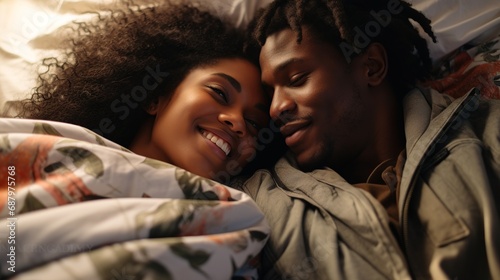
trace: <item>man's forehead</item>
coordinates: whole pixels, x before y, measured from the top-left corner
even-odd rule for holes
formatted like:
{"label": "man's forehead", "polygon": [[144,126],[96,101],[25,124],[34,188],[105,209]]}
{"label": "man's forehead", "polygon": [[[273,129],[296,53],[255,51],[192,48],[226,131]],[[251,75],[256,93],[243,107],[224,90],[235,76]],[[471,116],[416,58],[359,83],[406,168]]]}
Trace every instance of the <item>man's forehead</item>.
{"label": "man's forehead", "polygon": [[286,29],[281,31],[274,33],[268,37],[266,41],[261,50],[260,60],[261,64],[273,65],[275,67],[280,64],[285,60],[301,57],[306,54],[307,42],[303,41],[299,43],[297,41],[297,33],[290,29]]}
{"label": "man's forehead", "polygon": [[289,51],[298,45],[296,38],[296,33],[290,29],[285,29],[274,33],[268,36],[262,48],[262,52],[265,56],[268,53],[280,53],[285,51]]}
{"label": "man's forehead", "polygon": [[271,69],[267,69],[269,66],[273,71],[277,71],[282,69],[289,64],[298,63],[309,60],[324,50],[325,43],[320,41],[312,35],[308,28],[303,28],[302,38],[301,42],[297,42],[297,33],[291,29],[287,29],[271,34],[267,39],[261,50],[260,61],[263,72]]}

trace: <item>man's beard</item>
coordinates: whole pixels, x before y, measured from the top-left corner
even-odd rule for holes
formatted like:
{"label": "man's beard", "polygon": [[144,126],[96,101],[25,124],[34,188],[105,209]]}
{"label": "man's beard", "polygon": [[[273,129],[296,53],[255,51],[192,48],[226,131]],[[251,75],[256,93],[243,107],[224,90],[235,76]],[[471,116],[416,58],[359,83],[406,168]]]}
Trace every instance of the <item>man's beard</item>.
{"label": "man's beard", "polygon": [[315,169],[320,169],[326,167],[332,167],[333,161],[333,152],[334,142],[332,138],[331,140],[328,134],[322,135],[323,140],[318,143],[319,147],[315,149],[313,155],[306,161],[301,163],[297,162],[301,170],[306,171],[311,171]]}

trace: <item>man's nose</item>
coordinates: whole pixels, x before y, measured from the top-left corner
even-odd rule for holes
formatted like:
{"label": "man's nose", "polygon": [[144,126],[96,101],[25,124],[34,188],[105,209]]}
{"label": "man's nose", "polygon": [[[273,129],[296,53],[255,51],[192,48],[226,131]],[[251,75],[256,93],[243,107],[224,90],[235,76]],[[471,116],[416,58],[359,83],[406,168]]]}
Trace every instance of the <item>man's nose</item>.
{"label": "man's nose", "polygon": [[279,87],[275,88],[270,108],[270,115],[273,120],[279,122],[277,123],[282,123],[286,122],[286,116],[293,112],[295,108],[295,102],[286,91]]}

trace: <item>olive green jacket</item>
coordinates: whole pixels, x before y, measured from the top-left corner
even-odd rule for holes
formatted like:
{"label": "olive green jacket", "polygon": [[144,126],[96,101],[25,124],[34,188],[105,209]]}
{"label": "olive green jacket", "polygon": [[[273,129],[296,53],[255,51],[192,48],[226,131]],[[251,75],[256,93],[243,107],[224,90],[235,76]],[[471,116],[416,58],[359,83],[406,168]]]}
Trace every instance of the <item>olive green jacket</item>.
{"label": "olive green jacket", "polygon": [[331,169],[322,169],[304,173],[294,167],[293,161],[289,155],[279,160],[272,170],[260,170],[244,183],[242,189],[253,197],[264,213],[272,228],[270,239],[262,254],[261,275],[263,279],[481,279],[500,279],[500,100],[484,100],[474,88],[465,96],[456,100],[441,94],[416,88],[405,97],[406,162],[402,174],[398,203],[403,244],[398,243],[389,228],[388,216],[383,206],[368,193],[349,184],[341,176]]}

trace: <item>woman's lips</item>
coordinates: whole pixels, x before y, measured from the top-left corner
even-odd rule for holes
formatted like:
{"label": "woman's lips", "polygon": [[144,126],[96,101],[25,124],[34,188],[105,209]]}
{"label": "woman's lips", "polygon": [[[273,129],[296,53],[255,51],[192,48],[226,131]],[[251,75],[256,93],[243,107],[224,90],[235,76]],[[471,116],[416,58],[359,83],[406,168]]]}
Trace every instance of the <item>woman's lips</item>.
{"label": "woman's lips", "polygon": [[211,132],[209,132],[204,130],[203,129],[202,134],[205,138],[209,140],[213,143],[224,152],[227,157],[231,151],[231,145],[219,136]]}
{"label": "woman's lips", "polygon": [[203,127],[199,126],[198,129],[201,135],[207,142],[209,148],[220,160],[225,161],[234,154],[233,150],[237,142],[232,136],[231,134],[223,129],[214,127]]}

